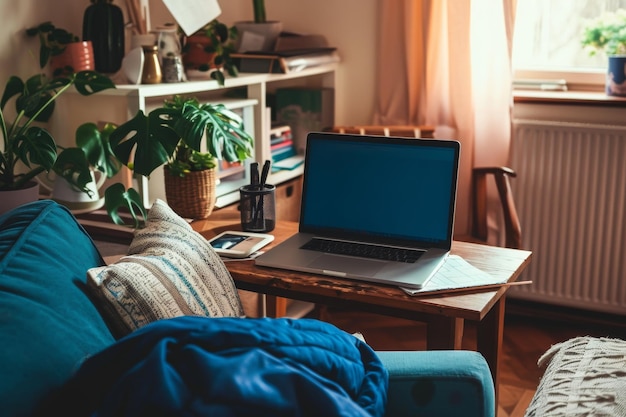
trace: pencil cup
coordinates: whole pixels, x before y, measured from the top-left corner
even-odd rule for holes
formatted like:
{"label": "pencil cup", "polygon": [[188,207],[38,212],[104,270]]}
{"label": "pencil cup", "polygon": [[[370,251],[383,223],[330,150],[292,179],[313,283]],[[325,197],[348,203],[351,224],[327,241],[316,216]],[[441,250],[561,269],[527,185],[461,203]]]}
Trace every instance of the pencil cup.
{"label": "pencil cup", "polygon": [[275,213],[275,186],[266,184],[262,186],[258,185],[247,185],[240,187],[240,202],[241,224],[243,231],[264,233],[274,230],[276,220]]}

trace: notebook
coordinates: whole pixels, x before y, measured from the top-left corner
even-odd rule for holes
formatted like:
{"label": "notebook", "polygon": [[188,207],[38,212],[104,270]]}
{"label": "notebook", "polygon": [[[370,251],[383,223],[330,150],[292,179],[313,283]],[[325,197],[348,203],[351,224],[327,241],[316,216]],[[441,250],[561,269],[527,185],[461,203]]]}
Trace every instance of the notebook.
{"label": "notebook", "polygon": [[299,229],[297,233],[255,259],[257,265],[382,283],[416,289],[421,289],[441,266],[449,253],[451,247],[454,219],[460,147],[459,141],[358,135],[312,132],[307,135]]}

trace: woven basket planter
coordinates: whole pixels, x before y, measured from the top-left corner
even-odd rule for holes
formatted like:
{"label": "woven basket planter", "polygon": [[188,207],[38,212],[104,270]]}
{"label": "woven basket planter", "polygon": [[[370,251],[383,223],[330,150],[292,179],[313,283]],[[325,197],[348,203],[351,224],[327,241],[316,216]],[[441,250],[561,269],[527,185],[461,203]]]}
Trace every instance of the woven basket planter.
{"label": "woven basket planter", "polygon": [[200,171],[193,171],[183,177],[174,176],[170,175],[168,166],[164,166],[164,174],[166,198],[168,205],[181,217],[193,219],[205,219],[212,213],[216,199],[216,182],[215,169],[211,169]]}

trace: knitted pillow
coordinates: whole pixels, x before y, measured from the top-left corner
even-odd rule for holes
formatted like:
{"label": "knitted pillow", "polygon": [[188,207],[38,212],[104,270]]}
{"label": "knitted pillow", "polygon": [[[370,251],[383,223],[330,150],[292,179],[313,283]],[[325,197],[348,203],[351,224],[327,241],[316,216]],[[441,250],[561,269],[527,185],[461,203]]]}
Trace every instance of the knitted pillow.
{"label": "knitted pillow", "polygon": [[205,239],[161,200],[157,200],[150,210],[146,227],[137,231],[129,248],[128,255],[111,265],[89,269],[88,274],[88,285],[100,300],[110,325],[119,337],[156,320],[186,315],[218,317],[243,317],[243,309],[233,280],[223,262]]}

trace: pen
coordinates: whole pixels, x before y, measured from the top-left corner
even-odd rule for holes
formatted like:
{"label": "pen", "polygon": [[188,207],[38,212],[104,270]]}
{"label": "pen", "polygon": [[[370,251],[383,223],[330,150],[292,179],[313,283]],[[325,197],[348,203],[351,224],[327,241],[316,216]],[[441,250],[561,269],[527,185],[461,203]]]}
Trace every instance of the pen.
{"label": "pen", "polygon": [[259,179],[258,162],[251,162],[250,167],[251,185],[255,186],[259,184]]}
{"label": "pen", "polygon": [[268,160],[267,159],[264,163],[262,170],[260,186],[260,187],[262,190],[265,184],[269,173],[270,165],[271,162]]}

